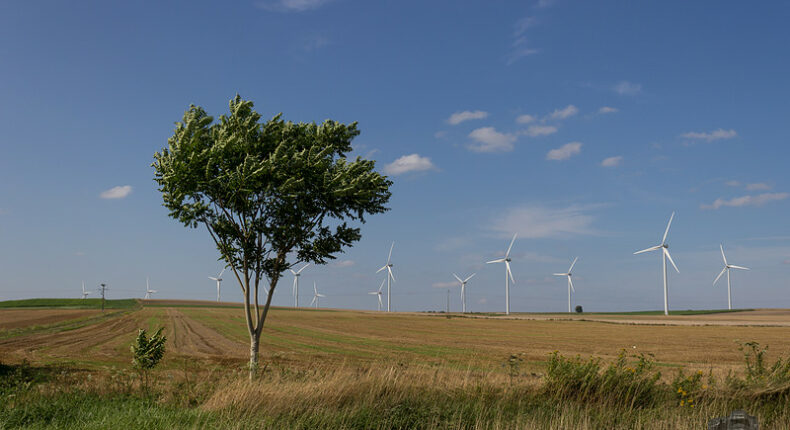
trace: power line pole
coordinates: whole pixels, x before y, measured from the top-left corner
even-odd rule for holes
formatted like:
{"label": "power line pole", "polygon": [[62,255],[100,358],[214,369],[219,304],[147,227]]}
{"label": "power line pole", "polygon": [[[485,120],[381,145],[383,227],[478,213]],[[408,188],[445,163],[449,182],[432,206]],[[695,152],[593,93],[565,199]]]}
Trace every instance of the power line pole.
{"label": "power line pole", "polygon": [[447,314],[451,313],[450,312],[450,289],[448,289],[447,292]]}
{"label": "power line pole", "polygon": [[101,283],[100,285],[101,295],[102,300],[101,303],[101,308],[102,312],[104,312],[105,306],[105,292],[106,288],[107,288],[105,283]]}

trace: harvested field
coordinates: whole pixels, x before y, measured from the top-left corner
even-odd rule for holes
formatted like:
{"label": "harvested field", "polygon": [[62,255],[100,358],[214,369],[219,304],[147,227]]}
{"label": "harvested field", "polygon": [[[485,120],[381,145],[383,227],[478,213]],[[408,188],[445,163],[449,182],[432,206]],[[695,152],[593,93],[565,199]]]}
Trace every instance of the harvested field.
{"label": "harvested field", "polygon": [[37,326],[49,325],[60,322],[88,317],[102,313],[98,310],[57,309],[0,309],[0,331]]}

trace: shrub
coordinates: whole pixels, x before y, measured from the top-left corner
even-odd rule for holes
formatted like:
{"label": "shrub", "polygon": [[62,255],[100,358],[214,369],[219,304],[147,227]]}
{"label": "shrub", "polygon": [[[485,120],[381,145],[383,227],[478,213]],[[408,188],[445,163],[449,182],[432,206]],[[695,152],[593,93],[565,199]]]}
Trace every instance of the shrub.
{"label": "shrub", "polygon": [[139,371],[145,388],[148,388],[148,372],[155,367],[164,356],[165,350],[166,336],[162,335],[163,328],[159,328],[150,338],[147,337],[145,329],[140,329],[134,343],[131,345],[132,359],[133,366]]}
{"label": "shrub", "polygon": [[577,305],[575,308],[575,312],[580,314],[583,313],[583,307],[581,305]]}

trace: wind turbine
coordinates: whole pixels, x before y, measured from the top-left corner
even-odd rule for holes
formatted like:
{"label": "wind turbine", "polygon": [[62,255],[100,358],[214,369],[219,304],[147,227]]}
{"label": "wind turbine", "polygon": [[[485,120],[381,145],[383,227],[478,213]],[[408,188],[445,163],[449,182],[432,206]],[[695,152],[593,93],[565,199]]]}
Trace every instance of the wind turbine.
{"label": "wind turbine", "polygon": [[505,282],[506,292],[506,315],[510,315],[509,292],[509,281],[516,282],[513,278],[510,266],[511,259],[509,255],[517,235],[517,232],[513,237],[504,257],[504,258],[499,259],[486,262],[488,264],[504,262],[506,270]]}
{"label": "wind turbine", "polygon": [[577,256],[573,261],[567,273],[554,273],[554,276],[567,276],[568,286],[568,312],[570,313],[572,312],[571,307],[571,291],[575,292],[571,278],[572,276],[572,270],[574,266],[578,259]]}
{"label": "wind turbine", "polygon": [[317,310],[319,307],[319,298],[322,297],[326,297],[325,295],[321,294],[320,295],[317,291],[316,283],[314,281],[314,294],[313,299],[310,304],[312,306],[314,303]]}
{"label": "wind turbine", "polygon": [[82,299],[88,298],[87,297],[90,293],[90,292],[85,290],[85,283],[86,282],[82,281]]}
{"label": "wind turbine", "polygon": [[462,313],[466,313],[465,300],[465,288],[466,284],[470,279],[476,275],[476,273],[474,273],[465,279],[463,279],[463,280],[454,273],[453,272],[453,276],[457,279],[461,286],[461,291]]}
{"label": "wind turbine", "polygon": [[378,299],[378,311],[382,311],[381,310],[383,304],[382,299],[382,291],[384,284],[385,280],[382,280],[382,282],[378,291],[369,292],[368,294],[372,295],[376,295]]}
{"label": "wind turbine", "polygon": [[149,279],[147,276],[146,281],[146,293],[144,297],[145,300],[147,300],[151,299],[151,294],[158,292],[155,290],[151,290],[149,284]]}
{"label": "wind turbine", "polygon": [[388,255],[387,264],[379,269],[376,273],[378,273],[386,269],[387,271],[387,279],[386,277],[387,285],[387,312],[390,312],[391,308],[391,281],[394,282],[395,280],[392,270],[393,265],[391,262],[391,257],[394,246],[394,241],[393,241]]}
{"label": "wind turbine", "polygon": [[289,269],[294,276],[294,281],[292,291],[294,298],[294,307],[298,309],[298,296],[299,278],[301,273],[305,268],[309,266],[310,263],[307,263],[300,269],[296,271]]}
{"label": "wind turbine", "polygon": [[726,259],[723,249],[723,247],[720,243],[720,248],[724,264],[724,268],[723,269],[716,278],[713,283],[714,286],[716,283],[726,271],[727,275],[728,305],[728,309],[732,310],[731,294],[730,269],[751,270],[745,267],[729,264]]}
{"label": "wind turbine", "polygon": [[225,270],[225,268],[223,268],[221,272],[215,277],[207,277],[211,280],[212,280],[216,281],[217,285],[217,302],[220,302],[220,289],[221,283],[223,279],[221,277]]}
{"label": "wind turbine", "polygon": [[666,263],[667,258],[679,274],[679,270],[672,259],[670,254],[668,251],[668,245],[666,241],[667,237],[675,212],[673,212],[670,218],[663,236],[661,244],[633,253],[638,254],[662,249],[663,276],[664,296],[664,314],[668,316],[668,299],[667,276],[667,267]]}

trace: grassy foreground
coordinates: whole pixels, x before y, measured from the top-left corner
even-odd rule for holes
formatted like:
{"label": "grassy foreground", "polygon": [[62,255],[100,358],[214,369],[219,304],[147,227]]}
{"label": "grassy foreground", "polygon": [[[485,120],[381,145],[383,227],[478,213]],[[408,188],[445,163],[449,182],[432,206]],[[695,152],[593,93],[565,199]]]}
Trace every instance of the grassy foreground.
{"label": "grassy foreground", "polygon": [[701,372],[660,375],[649,355],[627,355],[624,350],[613,363],[594,358],[566,357],[556,352],[548,357],[544,373],[523,372],[519,355],[508,356],[499,368],[483,369],[475,367],[453,370],[439,366],[319,365],[295,368],[281,364],[269,364],[255,382],[246,381],[243,367],[196,367],[192,360],[184,359],[180,368],[157,372],[154,385],[142,388],[138,374],[128,370],[113,368],[91,371],[61,367],[34,367],[27,364],[0,365],[0,428],[46,428],[69,429],[138,428],[155,429],[186,428],[300,428],[386,429],[391,428],[468,429],[506,428],[567,429],[658,429],[703,428],[707,420],[741,407],[760,418],[761,429],[790,429],[790,360],[769,361],[760,345],[744,344],[744,369],[720,380]]}

